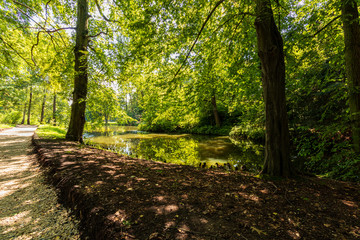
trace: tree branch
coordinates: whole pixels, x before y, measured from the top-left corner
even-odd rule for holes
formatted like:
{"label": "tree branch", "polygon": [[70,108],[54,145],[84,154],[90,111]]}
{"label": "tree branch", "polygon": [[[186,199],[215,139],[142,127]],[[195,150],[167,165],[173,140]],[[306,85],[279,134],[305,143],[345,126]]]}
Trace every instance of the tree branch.
{"label": "tree branch", "polygon": [[244,14],[242,18],[239,22],[235,27],[235,29],[230,40],[229,49],[229,51],[233,42],[233,40],[235,36],[237,30],[240,25],[243,21],[245,17],[245,16]]}
{"label": "tree branch", "polygon": [[[45,27],[40,24],[32,18],[26,13],[21,9],[17,7],[16,8],[28,18],[32,21],[43,30],[44,30],[44,32],[48,33],[51,38],[54,45],[55,47],[55,45],[52,38],[54,37],[45,29]],[[45,25],[46,27],[47,19],[47,15],[46,16],[46,19],[42,16],[39,14],[32,8],[26,5],[27,4],[20,3],[15,0],[13,0],[14,3],[25,7],[33,11],[34,12],[43,19],[45,20]],[[49,0],[46,4],[46,14],[47,14],[47,6],[51,1],[52,0]],[[60,36],[60,37],[66,47],[66,44],[61,35]],[[71,29],[69,28],[62,28],[65,29]],[[50,25],[52,27],[53,27],[51,23]],[[76,28],[71,28],[74,29]]]}
{"label": "tree branch", "polygon": [[86,36],[89,38],[93,38],[98,36],[102,34],[107,35],[108,35],[108,34],[104,32],[100,32],[94,35],[90,35]]}
{"label": "tree branch", "polygon": [[45,27],[47,22],[48,16],[48,4],[53,0],[50,0],[46,3],[45,8]]}
{"label": "tree branch", "polygon": [[63,27],[65,28],[61,28],[49,30],[41,31],[44,32],[50,33],[57,32],[63,30],[76,30],[76,28],[74,27]]}
{"label": "tree branch", "polygon": [[41,32],[40,30],[37,34],[37,41],[31,48],[31,58],[35,66],[37,66],[36,62],[34,58],[33,51],[36,45],[37,46],[39,43],[39,37]]}
{"label": "tree branch", "polygon": [[219,30],[220,28],[233,19],[237,16],[241,16],[240,15],[244,17],[246,15],[252,16],[256,16],[255,14],[248,12],[243,12],[236,14],[232,15],[232,16],[217,27],[217,29],[216,29],[211,33],[213,34]]}
{"label": "tree branch", "polygon": [[19,53],[9,44],[0,36],[0,40],[7,46],[10,48],[22,59],[32,68],[34,66],[31,64]]}
{"label": "tree branch", "polygon": [[199,32],[190,49],[187,54],[185,59],[180,67],[175,74],[173,78],[173,80],[175,79],[187,61],[192,51],[200,36],[207,23],[211,17],[212,15],[215,11],[225,0],[219,0],[214,7],[208,15]]}
{"label": "tree branch", "polygon": [[53,40],[53,36],[50,33],[58,32],[62,30],[72,29],[76,29],[72,27],[66,27],[64,28],[55,29],[49,30],[45,29],[44,31],[38,31],[37,34],[37,42],[32,46],[31,51],[31,58],[36,67],[37,66],[36,62],[34,58],[33,51],[35,47],[39,44],[39,41],[40,33],[46,33],[50,35],[50,39],[52,42],[54,46],[54,50],[58,53],[59,53],[56,49],[56,48],[55,44]]}
{"label": "tree branch", "polygon": [[38,15],[39,15],[34,8],[31,7],[23,3],[19,2],[15,0],[13,0],[14,3],[22,6],[31,10]]}
{"label": "tree branch", "polygon": [[104,20],[109,22],[120,23],[119,21],[108,19],[103,13],[98,2],[98,0],[95,0],[95,3],[98,10],[100,14],[103,18]]}
{"label": "tree branch", "polygon": [[303,39],[307,38],[311,38],[316,36],[317,35],[329,26],[335,21],[342,16],[340,15],[335,17],[323,27],[318,30],[315,34],[308,36],[304,37]]}

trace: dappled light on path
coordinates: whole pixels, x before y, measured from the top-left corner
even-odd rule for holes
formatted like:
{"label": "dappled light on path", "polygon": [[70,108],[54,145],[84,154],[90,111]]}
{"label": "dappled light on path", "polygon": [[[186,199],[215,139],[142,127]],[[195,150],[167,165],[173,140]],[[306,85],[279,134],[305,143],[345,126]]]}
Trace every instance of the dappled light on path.
{"label": "dappled light on path", "polygon": [[31,127],[27,128],[16,128],[10,129],[0,132],[0,239],[23,239],[79,239],[79,235],[76,221],[72,220],[67,210],[57,203],[57,197],[56,193],[52,187],[47,185],[44,177],[36,163],[36,159],[30,148],[31,138],[36,128]]}

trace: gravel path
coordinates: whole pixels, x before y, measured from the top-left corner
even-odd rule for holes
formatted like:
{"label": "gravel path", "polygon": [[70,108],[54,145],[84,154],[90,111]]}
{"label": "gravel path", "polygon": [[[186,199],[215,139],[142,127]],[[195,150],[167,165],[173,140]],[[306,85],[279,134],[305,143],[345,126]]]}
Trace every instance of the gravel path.
{"label": "gravel path", "polygon": [[54,188],[47,184],[43,175],[36,161],[36,156],[32,153],[31,138],[37,128],[33,126],[23,126],[10,129],[6,129],[0,132],[0,239],[4,240],[9,239],[79,239],[78,224],[76,220],[72,219],[67,210],[60,205],[57,201],[57,197]]}

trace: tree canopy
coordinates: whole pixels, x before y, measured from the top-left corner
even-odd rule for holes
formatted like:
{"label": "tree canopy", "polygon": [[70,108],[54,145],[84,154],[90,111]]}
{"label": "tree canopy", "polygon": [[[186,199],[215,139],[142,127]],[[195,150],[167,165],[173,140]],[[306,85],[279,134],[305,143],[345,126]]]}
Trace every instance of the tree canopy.
{"label": "tree canopy", "polygon": [[336,176],[352,175],[360,161],[356,154],[360,148],[360,117],[359,31],[358,0],[327,1],[289,0],[226,1],[190,0],[180,1],[162,0],[155,1],[66,0],[54,1],[6,0],[0,3],[0,23],[0,121],[11,123],[19,123],[27,117],[29,123],[44,122],[66,126],[68,130],[67,139],[82,141],[84,127],[106,124],[111,120],[120,123],[139,122],[142,130],[161,132],[180,132],[227,135],[231,132],[232,137],[256,139],[265,143],[265,160],[263,173],[272,175],[289,176],[296,173],[296,169],[322,173],[331,172]]}

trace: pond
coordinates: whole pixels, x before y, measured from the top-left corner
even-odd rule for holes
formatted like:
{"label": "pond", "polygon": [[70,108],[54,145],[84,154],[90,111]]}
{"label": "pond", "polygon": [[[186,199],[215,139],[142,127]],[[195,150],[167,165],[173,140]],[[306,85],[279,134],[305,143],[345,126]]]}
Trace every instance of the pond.
{"label": "pond", "polygon": [[150,133],[138,131],[136,127],[120,126],[110,126],[99,131],[87,131],[84,135],[85,143],[92,145],[99,145],[104,148],[123,154],[129,155],[134,157],[158,161],[189,165],[208,168],[218,167],[230,170],[242,169],[248,171],[257,172],[261,168],[263,160],[263,146],[254,143],[250,141],[235,141],[226,136],[211,136],[188,134],[178,134]]}

